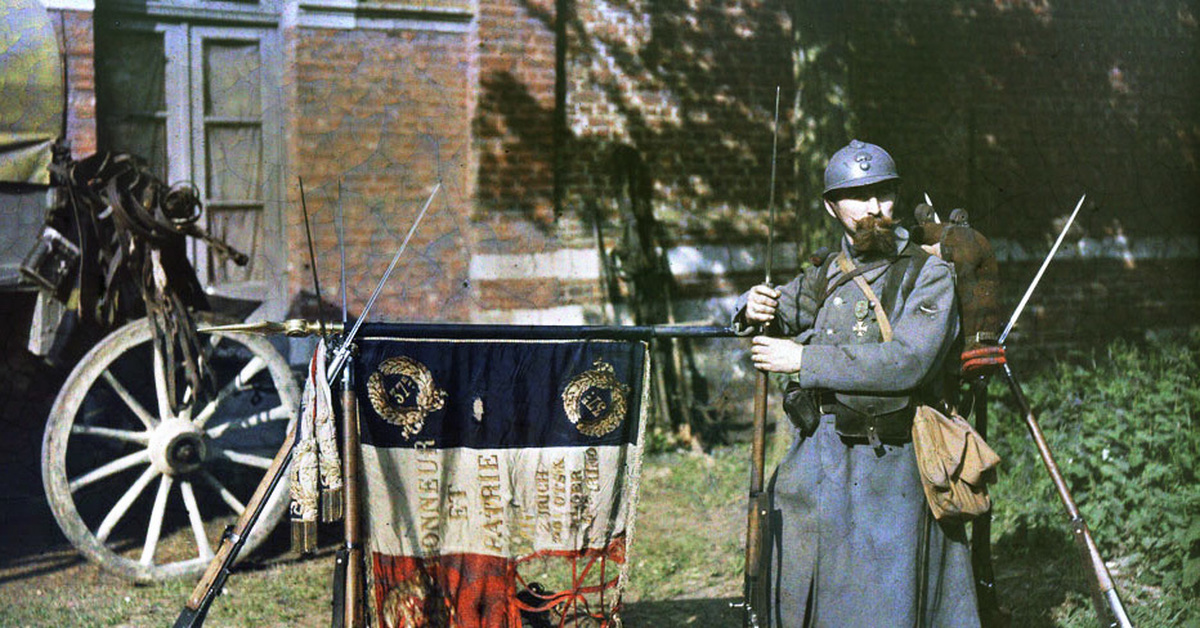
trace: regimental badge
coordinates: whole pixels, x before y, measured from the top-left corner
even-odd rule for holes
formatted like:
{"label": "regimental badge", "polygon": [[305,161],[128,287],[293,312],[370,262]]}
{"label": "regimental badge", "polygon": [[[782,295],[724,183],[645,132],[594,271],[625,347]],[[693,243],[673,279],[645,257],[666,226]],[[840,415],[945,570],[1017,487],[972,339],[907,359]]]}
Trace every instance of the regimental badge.
{"label": "regimental badge", "polygon": [[373,408],[388,423],[401,427],[403,438],[410,438],[423,428],[425,418],[431,413],[440,409],[444,406],[447,393],[437,388],[430,370],[424,364],[405,356],[398,356],[384,360],[368,379],[367,386],[368,397]]}
{"label": "regimental badge", "polygon": [[582,434],[594,437],[604,436],[613,431],[623,420],[627,411],[627,396],[630,388],[619,381],[612,366],[598,358],[593,364],[594,368],[575,376],[569,381],[562,394],[564,409],[568,418]]}
{"label": "regimental badge", "polygon": [[862,321],[867,317],[869,310],[869,303],[865,300],[860,300],[855,303],[854,314],[857,320]]}

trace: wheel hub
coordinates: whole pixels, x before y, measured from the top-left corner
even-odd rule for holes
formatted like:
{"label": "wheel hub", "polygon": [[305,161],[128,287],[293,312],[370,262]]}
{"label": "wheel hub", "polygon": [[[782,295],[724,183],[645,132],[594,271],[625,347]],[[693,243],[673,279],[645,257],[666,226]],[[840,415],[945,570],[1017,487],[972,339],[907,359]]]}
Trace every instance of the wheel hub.
{"label": "wheel hub", "polygon": [[150,459],[155,468],[164,474],[177,475],[191,472],[200,468],[206,459],[207,448],[203,433],[196,429],[190,420],[176,418],[163,421],[155,429],[150,439],[149,448]]}

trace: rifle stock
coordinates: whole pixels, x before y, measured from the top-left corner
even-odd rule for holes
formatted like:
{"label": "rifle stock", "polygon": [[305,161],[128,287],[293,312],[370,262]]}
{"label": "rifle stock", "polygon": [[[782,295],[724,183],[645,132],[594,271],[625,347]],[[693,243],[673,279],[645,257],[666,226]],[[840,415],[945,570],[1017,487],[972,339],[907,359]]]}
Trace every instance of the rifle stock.
{"label": "rifle stock", "polygon": [[227,530],[203,577],[199,581],[174,624],[174,628],[195,628],[202,626],[212,602],[220,592],[243,545],[247,536],[261,515],[266,503],[286,473],[294,450],[295,440],[295,427],[289,430],[281,447],[232,530]]}
{"label": "rifle stock", "polygon": [[[358,428],[357,402],[352,385],[352,369],[347,368],[343,376],[342,405],[342,432],[344,459],[343,482],[345,499],[344,522],[345,545],[338,553],[338,563],[334,578],[342,578],[334,583],[334,603],[335,613],[333,625],[345,628],[363,628],[365,621],[364,605],[365,597],[363,554],[360,523],[361,493],[359,482],[360,440]],[[342,611],[339,617],[335,610],[340,606]]]}
{"label": "rifle stock", "polygon": [[[1003,628],[1008,625],[1009,619],[1006,613],[1000,606],[995,584],[995,580],[991,550],[991,532],[992,514],[990,510],[973,520],[970,540],[972,569],[975,579],[975,585],[981,621],[984,628]],[[988,437],[988,398],[987,379],[977,378],[970,382],[975,429],[985,441]]]}
{"label": "rifle stock", "polygon": [[751,473],[747,517],[743,600],[739,605],[743,612],[743,627],[758,628],[761,624],[761,617],[766,608],[766,598],[762,572],[763,562],[763,523],[768,513],[768,495],[764,489],[765,446],[768,382],[767,374],[759,370],[756,374],[752,442]]}

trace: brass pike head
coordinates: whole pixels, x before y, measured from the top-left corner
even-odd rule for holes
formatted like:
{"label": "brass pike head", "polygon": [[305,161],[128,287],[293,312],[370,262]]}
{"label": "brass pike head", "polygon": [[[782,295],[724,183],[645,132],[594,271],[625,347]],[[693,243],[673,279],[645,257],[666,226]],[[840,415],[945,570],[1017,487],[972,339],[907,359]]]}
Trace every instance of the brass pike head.
{"label": "brass pike head", "polygon": [[[201,327],[196,330],[200,333],[242,333],[267,336],[283,334],[292,337],[303,337],[321,335],[321,324],[317,321],[301,319],[290,319],[282,322],[272,321],[265,321],[249,323],[242,323]],[[344,330],[344,325],[340,323],[325,323],[325,329],[330,332],[341,334]]]}

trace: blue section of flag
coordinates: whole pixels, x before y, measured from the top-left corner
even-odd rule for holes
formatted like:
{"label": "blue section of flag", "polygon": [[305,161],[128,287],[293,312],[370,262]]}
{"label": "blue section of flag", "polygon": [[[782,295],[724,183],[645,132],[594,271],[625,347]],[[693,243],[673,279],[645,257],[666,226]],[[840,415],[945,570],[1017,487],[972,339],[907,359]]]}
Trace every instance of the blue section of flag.
{"label": "blue section of flag", "polygon": [[[644,340],[514,341],[413,340],[393,338],[368,337],[358,340],[359,353],[355,360],[355,383],[363,444],[380,448],[413,448],[418,442],[424,447],[512,448],[636,444],[641,413],[643,374],[646,370]],[[621,422],[611,432],[594,436],[585,435],[568,417],[562,394],[573,378],[598,368],[597,363],[611,366],[616,379],[627,387],[624,395],[627,409]],[[406,434],[403,426],[388,421],[380,412],[410,411],[417,406],[416,396],[429,385],[419,377],[384,373],[384,364],[399,364],[404,357],[423,367],[437,390],[446,391],[442,407],[427,414],[415,433]],[[612,407],[611,393],[599,387],[601,406]],[[373,394],[369,393],[373,374],[377,376]]]}

